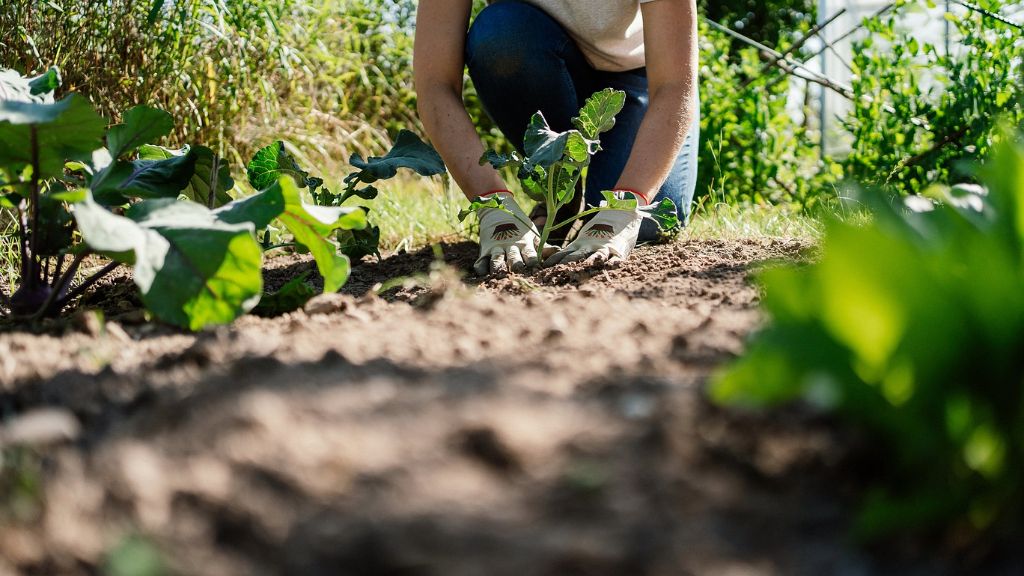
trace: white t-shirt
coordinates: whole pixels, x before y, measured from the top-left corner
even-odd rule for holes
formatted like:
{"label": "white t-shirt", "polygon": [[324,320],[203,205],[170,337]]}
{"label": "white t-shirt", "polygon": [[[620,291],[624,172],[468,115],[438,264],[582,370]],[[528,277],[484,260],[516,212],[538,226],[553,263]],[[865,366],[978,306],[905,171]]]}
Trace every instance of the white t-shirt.
{"label": "white t-shirt", "polygon": [[642,18],[640,12],[640,4],[654,0],[525,0],[542,9],[562,25],[573,38],[592,66],[603,71],[623,71],[645,66],[645,59]]}

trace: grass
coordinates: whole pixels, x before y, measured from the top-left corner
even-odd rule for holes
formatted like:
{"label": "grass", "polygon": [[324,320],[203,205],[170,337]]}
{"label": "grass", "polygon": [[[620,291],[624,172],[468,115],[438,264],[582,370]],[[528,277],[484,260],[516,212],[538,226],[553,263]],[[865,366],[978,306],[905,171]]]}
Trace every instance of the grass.
{"label": "grass", "polygon": [[15,288],[19,276],[18,261],[17,226],[14,216],[7,209],[0,209],[0,291],[9,296]]}

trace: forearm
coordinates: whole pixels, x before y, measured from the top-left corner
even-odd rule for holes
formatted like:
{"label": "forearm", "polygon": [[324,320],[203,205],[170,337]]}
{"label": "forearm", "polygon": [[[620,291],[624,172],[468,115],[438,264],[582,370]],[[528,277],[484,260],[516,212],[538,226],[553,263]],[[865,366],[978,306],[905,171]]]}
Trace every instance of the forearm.
{"label": "forearm", "polygon": [[440,84],[418,88],[418,112],[430,139],[441,155],[454,179],[469,199],[493,190],[506,188],[500,174],[489,165],[481,166],[479,161],[484,152],[484,147],[461,100],[461,96],[451,86]]}
{"label": "forearm", "polygon": [[668,177],[693,121],[698,113],[696,91],[693,84],[679,84],[662,85],[651,92],[649,106],[638,132],[628,161],[615,188],[636,190],[648,195],[651,200]]}

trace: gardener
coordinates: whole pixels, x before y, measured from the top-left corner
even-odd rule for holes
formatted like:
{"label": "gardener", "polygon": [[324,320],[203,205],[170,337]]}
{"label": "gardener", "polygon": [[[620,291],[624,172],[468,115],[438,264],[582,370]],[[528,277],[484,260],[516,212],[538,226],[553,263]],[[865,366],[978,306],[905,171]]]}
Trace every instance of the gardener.
{"label": "gardener", "polygon": [[[468,69],[485,109],[508,139],[521,148],[529,118],[540,109],[554,130],[565,131],[588,96],[606,87],[625,91],[628,97],[614,129],[601,137],[602,152],[597,153],[586,177],[586,204],[598,205],[605,189],[633,195],[641,206],[669,197],[678,205],[680,218],[686,222],[695,186],[699,118],[697,81],[696,0],[500,0],[487,6],[468,27],[472,0],[420,0],[417,17],[414,64],[419,113],[426,129],[460,187],[470,199],[500,194],[505,206],[527,220],[496,169],[478,164],[484,149],[462,101],[464,65]],[[626,258],[638,241],[655,239],[657,225],[634,210],[607,210],[594,215],[568,246],[549,257],[546,263],[568,262],[588,258],[593,262]],[[501,210],[480,210],[480,257],[475,266],[480,274],[508,268],[516,272],[537,261],[538,232]],[[547,216],[541,206],[530,215],[540,225]],[[575,213],[557,215],[559,223]]]}

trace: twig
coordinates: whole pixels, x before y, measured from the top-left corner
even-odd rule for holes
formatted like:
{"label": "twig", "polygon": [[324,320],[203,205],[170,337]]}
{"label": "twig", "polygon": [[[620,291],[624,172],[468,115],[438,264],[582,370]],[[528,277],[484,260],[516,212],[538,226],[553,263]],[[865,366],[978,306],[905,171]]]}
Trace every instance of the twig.
{"label": "twig", "polygon": [[895,166],[886,179],[886,184],[898,173],[911,166],[915,165],[928,156],[937,152],[952,143],[962,138],[969,130],[969,124],[947,135],[937,142],[930,148],[911,157],[901,161]]}
{"label": "twig", "polygon": [[[707,23],[716,29],[738,40],[758,49],[764,53],[775,58],[774,65],[780,68],[788,74],[796,76],[806,81],[813,82],[832,90],[849,99],[854,99],[852,88],[843,85],[823,75],[808,68],[804,65],[785,56],[776,50],[739,33],[708,18],[703,18]],[[810,76],[803,76],[796,73],[797,70]]]}
{"label": "twig", "polygon": [[118,268],[121,264],[117,262],[111,262],[95,273],[75,288],[65,296],[60,299],[56,307],[57,309],[61,309],[73,300],[81,295],[97,282],[111,272]]}
{"label": "twig", "polygon": [[964,7],[970,10],[981,14],[985,16],[1020,30],[1024,30],[1024,25],[1018,24],[999,14],[988,10],[975,4],[961,0],[950,0],[954,3]]}
{"label": "twig", "polygon": [[804,61],[805,64],[814,58],[821,55],[825,51],[831,48],[835,45],[851,36],[865,27],[866,23],[883,15],[887,12],[895,7],[895,3],[890,3],[877,11],[869,17],[864,19],[856,26],[830,42],[823,38],[822,39],[824,46]]}
{"label": "twig", "polygon": [[801,48],[808,41],[813,37],[817,35],[826,27],[833,23],[841,16],[846,13],[846,8],[842,8],[831,17],[825,21],[814,26],[805,34],[772,60],[765,63],[757,75],[749,78],[740,87],[745,87],[758,78],[763,77],[779,61],[787,58]]}

